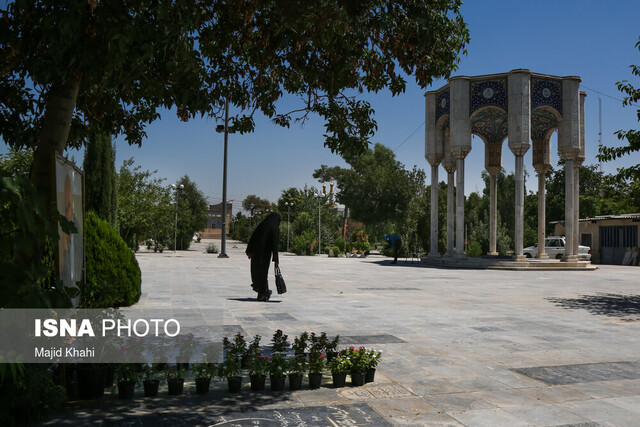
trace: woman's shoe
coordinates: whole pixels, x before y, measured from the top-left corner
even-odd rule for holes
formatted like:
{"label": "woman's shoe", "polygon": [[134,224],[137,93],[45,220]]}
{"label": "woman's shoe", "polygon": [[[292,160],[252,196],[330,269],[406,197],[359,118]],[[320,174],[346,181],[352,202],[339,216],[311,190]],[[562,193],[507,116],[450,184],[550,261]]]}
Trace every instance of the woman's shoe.
{"label": "woman's shoe", "polygon": [[271,294],[272,296],[272,291],[270,290],[269,289],[266,295],[264,300],[265,302],[269,301]]}

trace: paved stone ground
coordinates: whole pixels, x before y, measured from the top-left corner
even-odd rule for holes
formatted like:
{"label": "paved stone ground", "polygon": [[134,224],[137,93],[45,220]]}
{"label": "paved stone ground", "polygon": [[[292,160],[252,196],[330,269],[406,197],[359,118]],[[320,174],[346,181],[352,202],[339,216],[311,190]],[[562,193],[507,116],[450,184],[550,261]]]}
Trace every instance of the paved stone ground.
{"label": "paved stone ground", "polygon": [[373,255],[366,258],[298,257],[282,253],[280,264],[290,292],[265,304],[251,300],[249,265],[242,243],[228,242],[229,260],[204,253],[205,241],[186,252],[140,253],[138,257],[143,274],[143,295],[137,307],[211,308],[222,307],[227,330],[242,330],[249,336],[261,334],[266,342],[277,328],[292,336],[306,330],[343,336],[343,343],[373,346],[384,353],[374,382],[359,388],[332,389],[328,378],[321,389],[279,393],[251,393],[247,385],[240,395],[229,395],[221,382],[207,396],[194,396],[188,384],[185,397],[146,399],[136,389],[136,400],[123,402],[106,395],[97,406],[74,407],[52,420],[50,424],[87,424],[102,421],[110,425],[380,425],[495,426],[625,426],[640,425],[640,267],[603,266],[595,271],[505,271],[444,269],[403,262],[391,266],[388,258]]}

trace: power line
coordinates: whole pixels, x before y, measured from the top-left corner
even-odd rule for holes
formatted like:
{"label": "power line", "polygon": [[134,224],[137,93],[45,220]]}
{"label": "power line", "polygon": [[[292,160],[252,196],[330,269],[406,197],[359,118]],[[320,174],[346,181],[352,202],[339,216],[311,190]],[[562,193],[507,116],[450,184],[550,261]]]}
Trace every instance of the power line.
{"label": "power line", "polygon": [[[588,90],[598,94],[599,95],[615,100],[620,102],[624,102],[624,100],[619,98],[614,97],[612,96],[588,87],[584,85],[581,85],[581,87]],[[632,103],[627,104],[633,106],[637,107],[640,107],[640,105],[633,103]]]}
{"label": "power line", "polygon": [[393,150],[394,153],[405,143],[425,124],[424,120],[408,137]]}

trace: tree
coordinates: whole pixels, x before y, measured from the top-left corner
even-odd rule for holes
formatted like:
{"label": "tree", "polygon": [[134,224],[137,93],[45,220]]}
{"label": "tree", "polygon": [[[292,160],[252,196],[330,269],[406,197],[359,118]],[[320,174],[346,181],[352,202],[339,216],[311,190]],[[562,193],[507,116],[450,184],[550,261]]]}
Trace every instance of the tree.
{"label": "tree", "polygon": [[253,213],[256,210],[261,210],[263,211],[270,208],[271,204],[268,200],[260,198],[256,195],[249,195],[242,201],[242,206],[245,211]]}
{"label": "tree", "polygon": [[[438,77],[446,77],[453,71],[470,36],[460,14],[460,1],[374,0],[351,2],[324,0],[311,2],[213,1],[191,0],[168,2],[153,0],[149,2],[54,2],[34,0],[8,3],[0,13],[0,54],[5,60],[0,76],[0,136],[12,147],[28,146],[35,148],[32,180],[42,195],[50,196],[51,154],[82,145],[95,129],[110,135],[124,134],[129,144],[142,144],[146,125],[159,117],[158,109],[174,107],[183,121],[202,114],[220,119],[225,99],[242,112],[232,118],[233,128],[242,132],[253,130],[253,114],[258,110],[280,125],[289,127],[291,120],[305,120],[310,113],[319,114],[326,122],[325,144],[335,151],[346,154],[363,152],[376,126],[370,105],[353,95],[365,91],[389,90],[394,96],[406,90],[406,76],[413,76],[422,89]],[[289,93],[301,99],[300,108],[290,112],[277,111],[277,101]]]}
{"label": "tree", "polygon": [[[601,145],[599,147],[598,159],[605,162],[614,160],[623,156],[640,151],[640,131],[636,130],[630,130],[626,131],[620,130],[615,133],[620,140],[627,140],[628,145],[621,147],[608,147]],[[626,80],[616,83],[618,90],[626,94],[623,100],[623,106],[637,105],[640,98],[640,88],[635,88]],[[618,169],[617,179],[628,181],[626,180],[640,181],[640,164],[632,166]],[[640,66],[636,65],[631,65],[632,74],[640,78]],[[635,45],[640,51],[640,37]],[[640,122],[640,108],[637,112],[638,119]]]}
{"label": "tree", "polygon": [[404,170],[404,165],[396,160],[393,152],[388,148],[380,144],[376,144],[373,150],[367,149],[362,155],[349,159],[350,169],[336,167],[330,168],[325,165],[315,171],[313,176],[321,182],[335,180],[339,189],[336,200],[349,208],[353,218],[369,225],[379,224],[391,221],[398,226],[404,226],[411,200],[424,190],[425,172],[415,167],[410,171]]}
{"label": "tree", "polygon": [[192,240],[194,233],[202,230],[206,227],[208,219],[206,198],[203,193],[199,190],[196,184],[186,175],[177,182],[177,194],[176,199],[178,214],[176,248],[182,250],[188,249]]}
{"label": "tree", "polygon": [[164,179],[154,177],[156,171],[141,171],[141,166],[134,166],[133,158],[123,161],[117,180],[118,188],[118,219],[120,235],[130,248],[137,249],[137,244],[139,239],[153,238],[159,244],[168,245],[168,240],[173,231],[175,207],[172,203],[172,199],[168,187],[163,186]]}
{"label": "tree", "polygon": [[83,166],[85,183],[85,209],[94,211],[100,219],[107,221],[112,227],[117,227],[117,191],[115,163],[115,150],[111,140],[110,136],[104,134],[96,133],[88,140],[84,156]]}

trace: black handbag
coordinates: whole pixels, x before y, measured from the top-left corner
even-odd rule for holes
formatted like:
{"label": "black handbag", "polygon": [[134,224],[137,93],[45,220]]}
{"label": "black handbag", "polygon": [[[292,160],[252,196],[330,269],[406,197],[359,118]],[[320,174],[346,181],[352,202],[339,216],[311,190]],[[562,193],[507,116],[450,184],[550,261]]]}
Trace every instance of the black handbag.
{"label": "black handbag", "polygon": [[277,292],[279,294],[283,294],[287,292],[287,288],[279,267],[275,267],[275,280]]}

